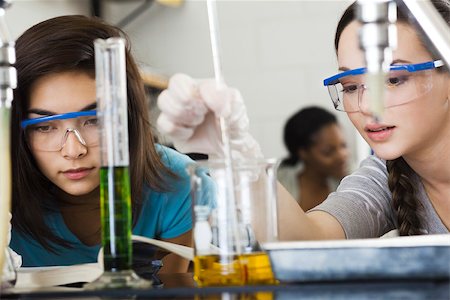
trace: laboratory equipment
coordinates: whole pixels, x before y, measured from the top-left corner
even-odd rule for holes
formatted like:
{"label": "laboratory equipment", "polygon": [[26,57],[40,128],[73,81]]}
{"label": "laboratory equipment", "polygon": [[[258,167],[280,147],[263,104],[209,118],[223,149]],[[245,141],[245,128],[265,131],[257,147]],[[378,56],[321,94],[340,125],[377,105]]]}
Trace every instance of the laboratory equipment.
{"label": "laboratory equipment", "polygon": [[210,286],[254,284],[274,284],[275,282],[268,257],[261,247],[261,243],[276,241],[278,236],[276,181],[276,169],[278,165],[276,160],[249,160],[236,162],[232,165],[233,177],[235,179],[234,194],[235,205],[230,204],[227,192],[228,187],[227,178],[227,165],[224,159],[216,159],[208,161],[204,161],[191,165],[188,170],[191,177],[191,190],[193,202],[194,236],[195,253],[194,264],[194,278],[199,286]]}
{"label": "laboratory equipment", "polygon": [[151,288],[152,282],[138,277],[132,269],[131,216],[131,204],[129,166],[127,101],[125,51],[125,40],[121,38],[110,38],[105,40],[101,39],[95,40],[96,85],[97,99],[97,112],[100,125],[100,151],[101,159],[100,182],[100,191],[101,213],[103,257],[104,273],[95,281],[86,286],[86,289],[133,288]]}
{"label": "laboratory equipment", "polygon": [[390,65],[392,62],[392,52],[396,47],[397,38],[396,37],[396,28],[395,23],[397,18],[396,7],[395,3],[388,0],[358,0],[357,13],[356,11],[357,18],[362,24],[359,34],[360,46],[364,52],[367,70],[366,77],[367,86],[369,87],[370,110],[376,118],[380,118],[384,110],[385,84]]}
{"label": "laboratory equipment", "polygon": [[[13,90],[17,85],[17,78],[16,69],[12,66],[15,62],[15,53],[14,42],[9,33],[5,19],[5,14],[6,10],[10,5],[10,1],[0,1],[0,37],[1,41],[0,48],[0,272],[2,272],[5,261],[10,261],[10,254],[7,250],[7,243],[8,227],[12,187],[11,178],[10,136],[10,128],[11,106],[13,98]],[[7,269],[5,274],[9,275],[1,278],[5,280],[8,281],[14,272],[12,264],[6,263]]]}
{"label": "laboratory equipment", "polygon": [[448,262],[450,258],[450,240],[447,234],[437,234],[435,235],[427,235],[400,237],[341,240],[315,241],[294,241],[264,244],[264,248],[269,254],[276,278],[285,283],[304,282],[345,282],[354,281],[358,282],[383,281],[388,282],[405,280],[411,282],[418,281],[431,283],[440,280],[448,282],[450,271],[450,266]]}

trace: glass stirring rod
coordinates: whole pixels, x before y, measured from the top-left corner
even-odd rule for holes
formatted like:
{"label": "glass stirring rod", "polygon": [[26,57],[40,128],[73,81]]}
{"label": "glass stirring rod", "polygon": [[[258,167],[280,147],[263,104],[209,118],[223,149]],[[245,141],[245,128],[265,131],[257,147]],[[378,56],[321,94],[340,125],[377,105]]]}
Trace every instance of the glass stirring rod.
{"label": "glass stirring rod", "polygon": [[[238,226],[238,219],[236,207],[236,203],[234,185],[234,180],[232,164],[232,154],[230,141],[228,124],[224,117],[219,117],[222,142],[224,146],[225,162],[226,170],[227,174],[226,178],[228,187],[227,192],[228,193],[227,197],[230,205],[229,210],[231,212],[230,216],[234,219],[232,223],[234,225],[232,229],[237,237],[239,233]],[[207,5],[209,28],[213,61],[215,82],[218,89],[222,89],[225,85],[222,71],[220,47],[218,20],[216,0],[207,0]],[[240,244],[240,240],[238,237],[236,248],[239,255],[241,250]]]}

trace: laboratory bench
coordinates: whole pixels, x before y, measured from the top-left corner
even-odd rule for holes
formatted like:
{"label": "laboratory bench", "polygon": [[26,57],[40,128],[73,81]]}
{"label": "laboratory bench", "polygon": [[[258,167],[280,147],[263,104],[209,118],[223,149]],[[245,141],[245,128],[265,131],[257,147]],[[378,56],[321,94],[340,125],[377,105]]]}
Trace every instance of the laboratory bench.
{"label": "laboratory bench", "polygon": [[13,290],[3,292],[0,299],[150,299],[194,299],[198,300],[205,299],[241,300],[304,299],[375,299],[450,299],[450,286],[448,280],[406,280],[346,281],[310,282],[283,284],[264,286],[206,287],[202,288],[195,287],[191,272],[182,274],[159,274],[162,284],[159,288],[136,290],[123,289],[96,291],[85,291],[80,288],[72,287],[63,287],[50,290],[22,291]]}

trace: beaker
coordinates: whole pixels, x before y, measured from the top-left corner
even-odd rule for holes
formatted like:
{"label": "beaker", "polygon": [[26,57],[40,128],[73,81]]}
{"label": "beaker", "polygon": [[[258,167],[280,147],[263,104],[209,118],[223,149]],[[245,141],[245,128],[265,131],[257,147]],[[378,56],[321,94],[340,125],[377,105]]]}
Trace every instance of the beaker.
{"label": "beaker", "polygon": [[227,182],[227,174],[229,166],[222,160],[201,161],[191,165],[188,169],[191,177],[191,190],[193,202],[194,238],[195,255],[194,264],[194,278],[199,286],[209,286],[253,284],[276,284],[267,254],[261,249],[260,243],[277,241],[278,235],[276,177],[276,170],[278,166],[278,161],[274,159],[265,160],[261,159],[254,160],[233,161],[231,167],[233,174],[233,187],[234,197],[227,197],[230,188]]}

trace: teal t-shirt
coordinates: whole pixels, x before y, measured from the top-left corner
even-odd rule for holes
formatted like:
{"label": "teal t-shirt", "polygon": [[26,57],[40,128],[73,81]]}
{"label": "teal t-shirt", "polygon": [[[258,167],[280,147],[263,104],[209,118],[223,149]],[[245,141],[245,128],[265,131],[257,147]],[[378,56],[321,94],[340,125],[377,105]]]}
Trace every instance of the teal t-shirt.
{"label": "teal t-shirt", "polygon": [[[143,198],[143,205],[137,222],[132,231],[134,235],[139,235],[151,238],[174,238],[192,229],[192,220],[190,186],[189,176],[186,171],[187,166],[193,162],[190,158],[171,149],[160,145],[156,145],[157,150],[163,162],[178,178],[168,177],[170,190],[165,192],[156,192],[145,187]],[[46,221],[49,227],[59,236],[72,243],[73,248],[55,247],[59,250],[57,254],[48,251],[37,242],[13,229],[10,247],[22,256],[24,267],[62,265],[70,265],[84,263],[96,262],[100,245],[86,246],[71,232],[65,224],[62,215],[58,212],[49,212],[46,216]]]}

